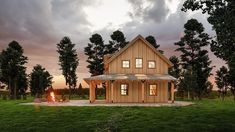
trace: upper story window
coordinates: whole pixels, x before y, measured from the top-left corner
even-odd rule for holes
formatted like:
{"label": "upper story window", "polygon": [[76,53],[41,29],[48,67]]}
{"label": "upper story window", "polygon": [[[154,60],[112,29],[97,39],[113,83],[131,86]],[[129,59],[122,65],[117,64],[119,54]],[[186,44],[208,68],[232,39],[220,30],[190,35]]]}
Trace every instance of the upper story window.
{"label": "upper story window", "polygon": [[128,60],[123,60],[122,63],[122,67],[125,68],[130,68],[130,61]]}
{"label": "upper story window", "polygon": [[142,68],[142,64],[143,62],[142,58],[136,58],[136,68]]}
{"label": "upper story window", "polygon": [[153,96],[157,95],[157,85],[149,85],[149,95]]}
{"label": "upper story window", "polygon": [[126,84],[121,84],[121,95],[128,95],[128,85]]}
{"label": "upper story window", "polygon": [[156,68],[156,62],[154,61],[148,61],[148,68]]}

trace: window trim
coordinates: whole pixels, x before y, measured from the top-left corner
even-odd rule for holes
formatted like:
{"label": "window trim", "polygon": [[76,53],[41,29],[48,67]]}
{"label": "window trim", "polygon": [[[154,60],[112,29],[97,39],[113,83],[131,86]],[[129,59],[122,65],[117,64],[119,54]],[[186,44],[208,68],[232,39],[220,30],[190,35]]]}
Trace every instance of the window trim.
{"label": "window trim", "polygon": [[[148,69],[156,69],[156,61],[154,60],[148,60],[148,61],[147,65]],[[149,62],[154,62],[155,64],[153,68],[150,68],[149,66]]]}
{"label": "window trim", "polygon": [[[122,68],[129,69],[130,67],[130,60],[122,60],[122,64],[121,62]],[[123,67],[123,63],[124,61],[128,61],[129,63],[129,67]]]}
{"label": "window trim", "polygon": [[[143,67],[143,58],[135,58],[135,68],[138,69],[142,69]],[[141,67],[137,67],[136,62],[137,59],[141,59],[142,61]]]}
{"label": "window trim", "polygon": [[[123,96],[128,96],[129,94],[129,85],[126,83],[121,83],[120,86],[120,95]],[[126,89],[127,90],[126,93],[128,94],[124,95],[122,93],[122,85],[126,85],[127,86]]]}
{"label": "window trim", "polygon": [[[150,97],[151,96],[157,96],[158,94],[158,87],[157,86],[159,85],[155,84],[149,84],[149,93],[148,91]],[[151,85],[155,85],[156,87],[156,94],[155,95],[151,95],[150,92],[150,87]]]}

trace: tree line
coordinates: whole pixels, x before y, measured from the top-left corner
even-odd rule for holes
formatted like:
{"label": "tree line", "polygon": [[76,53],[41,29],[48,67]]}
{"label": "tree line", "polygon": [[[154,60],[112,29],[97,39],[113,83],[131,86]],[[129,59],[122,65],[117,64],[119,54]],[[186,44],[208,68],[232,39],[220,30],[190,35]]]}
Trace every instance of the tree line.
{"label": "tree line", "polygon": [[[26,68],[25,64],[28,63],[28,57],[24,56],[24,51],[21,45],[17,41],[13,41],[8,44],[8,47],[0,52],[0,79],[1,89],[6,88],[9,92],[9,99],[20,99],[22,96],[26,98],[26,92],[29,86],[32,97],[33,96],[38,98],[42,96],[48,88],[52,88],[52,81],[53,77],[46,69],[39,64],[33,67],[32,71],[28,76],[26,72]],[[79,61],[77,53],[76,54],[75,44],[72,43],[68,37],[64,37],[57,45],[57,51],[59,54],[59,64],[61,67],[62,73],[65,78],[66,85],[69,85],[69,95],[71,95],[71,91],[72,87],[76,87],[77,82],[77,78],[76,71]]]}

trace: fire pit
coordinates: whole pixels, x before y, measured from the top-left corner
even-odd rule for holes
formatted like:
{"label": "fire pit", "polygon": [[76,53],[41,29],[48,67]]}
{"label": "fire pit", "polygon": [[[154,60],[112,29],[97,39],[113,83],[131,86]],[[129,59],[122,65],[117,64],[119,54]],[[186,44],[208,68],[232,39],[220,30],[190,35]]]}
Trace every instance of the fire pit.
{"label": "fire pit", "polygon": [[55,102],[56,100],[54,90],[53,88],[49,88],[47,91],[47,102]]}
{"label": "fire pit", "polygon": [[68,102],[70,101],[66,98],[67,97],[59,94],[60,93],[55,92],[53,88],[49,88],[47,91],[47,102],[53,102],[51,103],[56,102]]}

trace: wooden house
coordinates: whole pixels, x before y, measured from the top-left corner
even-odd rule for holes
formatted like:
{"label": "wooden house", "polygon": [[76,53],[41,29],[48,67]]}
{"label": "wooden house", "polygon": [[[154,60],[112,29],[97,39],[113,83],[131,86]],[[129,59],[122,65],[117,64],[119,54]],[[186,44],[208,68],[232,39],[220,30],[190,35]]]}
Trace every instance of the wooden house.
{"label": "wooden house", "polygon": [[[173,103],[174,99],[174,82],[175,78],[169,75],[168,74],[168,68],[172,67],[172,63],[163,55],[147,41],[140,35],[139,35],[128,44],[122,49],[118,52],[111,55],[106,55],[104,58],[105,73],[103,75],[93,76],[89,78],[83,79],[89,84],[90,92],[90,101],[91,103],[95,101],[95,85],[103,83],[106,83],[106,103],[146,103],[144,102],[152,103],[166,103],[170,99]],[[169,83],[171,87],[169,92],[168,88]]]}

